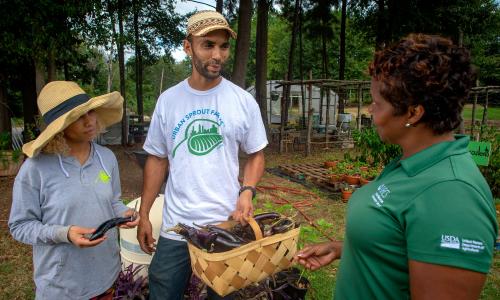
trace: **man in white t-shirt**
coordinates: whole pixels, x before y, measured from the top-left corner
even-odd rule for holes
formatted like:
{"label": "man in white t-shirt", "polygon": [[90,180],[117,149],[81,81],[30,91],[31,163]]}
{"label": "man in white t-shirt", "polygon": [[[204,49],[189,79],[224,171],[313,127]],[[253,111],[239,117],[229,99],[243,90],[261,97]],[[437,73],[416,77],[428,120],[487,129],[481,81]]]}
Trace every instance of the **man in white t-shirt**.
{"label": "man in white t-shirt", "polygon": [[[258,104],[252,96],[220,75],[224,63],[230,55],[229,38],[237,37],[222,15],[212,11],[202,11],[189,18],[187,38],[184,42],[184,50],[192,61],[192,73],[190,77],[160,95],[152,118],[144,148],[149,154],[144,170],[144,182],[138,230],[138,239],[142,250],[149,254],[156,250],[149,269],[149,279],[150,299],[183,299],[183,293],[191,274],[190,260],[186,242],[176,233],[162,231],[158,243],[153,239],[149,213],[168,169],[169,175],[166,186],[162,229],[169,228],[179,223],[190,224],[215,224],[227,220],[230,215],[236,220],[244,222],[253,214],[252,200],[255,195],[255,187],[264,172],[264,157],[263,150],[268,143]],[[242,186],[238,182],[239,168],[238,154],[239,148],[248,154],[248,159],[244,167]],[[231,295],[221,298],[209,289],[208,293],[209,299],[231,299]]]}

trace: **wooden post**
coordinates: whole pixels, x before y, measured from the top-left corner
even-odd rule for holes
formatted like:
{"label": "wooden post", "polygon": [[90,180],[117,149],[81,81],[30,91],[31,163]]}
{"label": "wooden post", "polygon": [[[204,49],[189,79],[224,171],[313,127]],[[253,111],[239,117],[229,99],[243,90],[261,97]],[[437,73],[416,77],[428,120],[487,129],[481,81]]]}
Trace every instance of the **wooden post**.
{"label": "wooden post", "polygon": [[[280,124],[279,145],[279,153],[282,153],[284,149],[282,144],[283,144],[282,140],[284,139],[285,133],[286,119],[286,115],[285,110],[289,108],[287,106],[286,108],[287,100],[287,92],[288,88],[287,84],[283,84],[283,89],[280,106],[281,115],[280,116]],[[288,81],[288,77],[285,73],[285,81]]]}
{"label": "wooden post", "polygon": [[330,122],[330,89],[328,88],[325,89],[326,94],[327,104],[326,109],[325,134],[325,149],[328,149],[328,129]]}
{"label": "wooden post", "polygon": [[360,130],[361,130],[361,115],[362,97],[362,85],[360,84],[358,84],[357,94],[358,100],[357,118],[357,129]]}
{"label": "wooden post", "polygon": [[162,67],[160,82],[159,95],[161,95],[163,87],[164,70],[164,67]]}
{"label": "wooden post", "polygon": [[[312,155],[311,154],[311,138],[313,122],[313,115],[314,109],[312,106],[312,83],[308,83],[308,90],[309,94],[308,99],[308,115],[307,130],[306,151],[306,156]],[[310,70],[309,75],[309,79],[312,80],[312,70]]]}
{"label": "wooden post", "polygon": [[484,127],[487,125],[487,114],[488,104],[489,92],[488,88],[486,88],[486,92],[484,108],[483,113],[481,125],[480,131],[479,140],[481,140],[483,132]]}
{"label": "wooden post", "polygon": [[477,91],[474,95],[474,98],[472,110],[471,131],[470,136],[471,134],[471,139],[475,138],[474,137],[475,119],[476,107],[477,105],[478,93]]}

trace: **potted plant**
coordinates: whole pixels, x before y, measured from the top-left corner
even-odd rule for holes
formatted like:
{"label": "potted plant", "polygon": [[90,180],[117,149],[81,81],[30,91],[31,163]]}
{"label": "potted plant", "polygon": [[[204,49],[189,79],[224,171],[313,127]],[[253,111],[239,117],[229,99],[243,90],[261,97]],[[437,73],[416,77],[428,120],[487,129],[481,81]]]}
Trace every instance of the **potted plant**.
{"label": "potted plant", "polygon": [[324,167],[327,168],[335,168],[339,161],[340,160],[333,158],[335,157],[329,157],[324,163]]}
{"label": "potted plant", "polygon": [[367,184],[377,177],[379,173],[379,170],[375,168],[371,169],[369,169],[364,171],[362,170],[360,174],[360,184],[363,185]]}
{"label": "potted plant", "polygon": [[2,132],[0,135],[0,176],[13,176],[17,174],[21,165],[23,160],[23,156],[21,150],[12,150],[11,147],[12,141],[10,133],[6,132]]}
{"label": "potted plant", "polygon": [[273,276],[273,280],[270,281],[270,287],[272,291],[272,295],[271,299],[278,300],[292,299],[297,300],[304,300],[306,297],[306,293],[310,286],[309,280],[303,276],[304,271],[301,272],[298,268],[291,268],[282,271],[278,273]]}
{"label": "potted plant", "polygon": [[346,174],[344,177],[344,181],[349,184],[352,185],[358,185],[360,182],[360,172],[361,172],[358,167],[353,167],[349,169],[346,169]]}
{"label": "potted plant", "polygon": [[342,198],[342,202],[347,203],[349,200],[351,196],[354,191],[354,187],[353,187],[350,185],[347,184],[343,186],[341,190]]}
{"label": "potted plant", "polygon": [[346,165],[342,162],[338,162],[335,167],[331,168],[330,173],[331,173],[330,178],[330,183],[334,185],[337,183],[342,181],[346,173],[346,169],[345,167]]}

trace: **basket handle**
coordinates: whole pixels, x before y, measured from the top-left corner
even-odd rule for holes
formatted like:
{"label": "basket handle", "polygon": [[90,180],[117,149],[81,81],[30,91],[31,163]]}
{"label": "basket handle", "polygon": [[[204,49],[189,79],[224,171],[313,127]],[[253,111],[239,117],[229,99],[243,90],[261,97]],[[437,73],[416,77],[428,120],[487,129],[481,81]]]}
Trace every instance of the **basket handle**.
{"label": "basket handle", "polygon": [[261,230],[260,227],[256,221],[253,217],[249,217],[248,222],[248,223],[251,227],[253,231],[257,241],[263,238],[263,235]]}

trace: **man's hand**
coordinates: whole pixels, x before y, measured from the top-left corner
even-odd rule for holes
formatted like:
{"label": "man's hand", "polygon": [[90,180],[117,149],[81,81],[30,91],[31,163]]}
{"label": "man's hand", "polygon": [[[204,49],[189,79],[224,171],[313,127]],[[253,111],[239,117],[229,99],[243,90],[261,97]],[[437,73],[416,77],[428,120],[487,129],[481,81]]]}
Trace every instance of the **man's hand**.
{"label": "man's hand", "polygon": [[243,224],[243,225],[247,224],[249,217],[253,216],[252,190],[244,190],[240,195],[237,202],[236,209],[232,214],[232,218],[236,221],[237,221]]}
{"label": "man's hand", "polygon": [[103,242],[107,237],[105,236],[92,241],[89,240],[88,236],[93,233],[97,229],[93,228],[88,228],[71,225],[69,229],[67,235],[69,241],[74,245],[80,248],[84,248],[91,247],[95,246]]}
{"label": "man's hand", "polygon": [[132,221],[122,224],[119,226],[120,228],[129,229],[136,227],[139,223],[140,218],[136,210],[132,209],[130,209],[126,211],[123,216],[126,217],[134,217]]}
{"label": "man's hand", "polygon": [[340,258],[341,248],[341,244],[337,242],[327,242],[323,243],[307,246],[297,253],[295,257],[294,256],[294,261],[297,262],[305,267],[310,270],[316,270],[330,263],[334,260]]}
{"label": "man's hand", "polygon": [[152,233],[152,225],[148,217],[143,217],[137,222],[139,222],[137,230],[137,240],[139,241],[140,247],[145,253],[150,254],[151,254],[156,250],[155,245],[156,240],[153,238]]}

